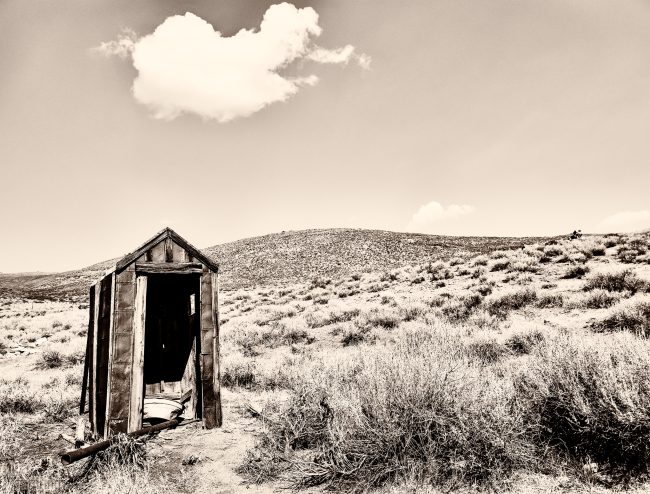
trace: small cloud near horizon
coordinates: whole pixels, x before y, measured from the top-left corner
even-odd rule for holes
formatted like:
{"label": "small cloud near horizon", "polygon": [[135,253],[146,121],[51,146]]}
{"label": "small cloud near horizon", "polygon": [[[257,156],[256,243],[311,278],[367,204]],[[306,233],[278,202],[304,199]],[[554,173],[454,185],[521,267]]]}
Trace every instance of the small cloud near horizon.
{"label": "small cloud near horizon", "polygon": [[352,45],[331,49],[316,46],[312,41],[322,33],[317,13],[312,7],[298,8],[288,2],[268,7],[258,30],[242,29],[231,37],[225,37],[205,20],[191,13],[167,17],[151,34],[139,37],[132,31],[126,30],[113,41],[105,42],[93,50],[107,56],[116,56],[123,59],[130,58],[138,73],[132,85],[133,96],[140,103],[150,108],[155,118],[171,121],[183,113],[195,114],[206,120],[215,120],[222,123],[238,118],[247,117],[274,103],[286,101],[303,87],[315,85],[319,79],[314,75],[292,77],[281,74],[282,70],[295,61],[305,59],[322,64],[337,64],[346,65],[353,60],[363,68],[369,68],[370,56],[357,53]]}
{"label": "small cloud near horizon", "polygon": [[473,206],[465,204],[462,205],[452,204],[446,207],[436,201],[432,201],[423,205],[415,212],[407,226],[407,231],[423,233],[427,233],[441,224],[466,216],[475,212],[476,208]]}
{"label": "small cloud near horizon", "polygon": [[601,220],[597,226],[597,231],[603,233],[614,232],[633,232],[646,229],[650,229],[650,210],[641,210],[637,211],[623,211],[608,216]]}

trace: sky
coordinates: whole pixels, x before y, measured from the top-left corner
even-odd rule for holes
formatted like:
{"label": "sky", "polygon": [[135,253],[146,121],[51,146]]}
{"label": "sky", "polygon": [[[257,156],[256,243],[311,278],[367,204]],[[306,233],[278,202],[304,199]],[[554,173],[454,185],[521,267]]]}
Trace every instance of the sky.
{"label": "sky", "polygon": [[286,230],[346,227],[441,234],[515,236],[650,229],[650,145],[650,0],[577,0],[343,0],[280,2],[221,0],[1,0],[0,5],[0,218],[4,240],[0,248],[0,272],[69,270],[125,254],[167,225],[199,247]]}

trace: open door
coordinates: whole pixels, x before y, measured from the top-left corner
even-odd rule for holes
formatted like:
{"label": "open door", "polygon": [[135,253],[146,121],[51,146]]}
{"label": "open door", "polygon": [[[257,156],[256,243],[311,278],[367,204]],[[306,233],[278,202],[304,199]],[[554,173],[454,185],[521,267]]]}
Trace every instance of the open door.
{"label": "open door", "polygon": [[[141,312],[144,324],[143,333],[144,340],[141,346],[142,365],[138,366],[138,351],[134,348],[134,364],[133,387],[139,389],[142,403],[147,398],[162,398],[184,403],[185,409],[183,418],[197,418],[200,414],[200,408],[195,404],[200,403],[200,387],[195,376],[200,375],[198,355],[200,356],[198,314],[200,276],[196,274],[149,274],[139,276],[136,291],[136,305],[145,304],[145,309]],[[142,425],[142,408],[133,412],[139,415],[139,422],[134,416],[129,428],[133,430]],[[141,376],[137,376],[137,367],[141,368]],[[137,347],[138,333],[136,329],[135,339]]]}

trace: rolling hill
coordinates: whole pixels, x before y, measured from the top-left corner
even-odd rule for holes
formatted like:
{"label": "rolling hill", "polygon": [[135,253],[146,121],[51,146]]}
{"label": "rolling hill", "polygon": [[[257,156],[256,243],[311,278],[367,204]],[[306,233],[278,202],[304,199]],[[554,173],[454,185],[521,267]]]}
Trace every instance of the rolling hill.
{"label": "rolling hill", "polygon": [[[205,248],[203,252],[220,263],[222,288],[229,289],[261,285],[292,283],[311,279],[318,276],[332,277],[366,271],[388,270],[411,264],[419,264],[458,256],[462,257],[495,250],[517,248],[524,244],[547,240],[547,238],[513,237],[458,237],[356,229],[325,229],[317,230],[289,231],[244,239]],[[111,259],[77,270],[52,274],[0,274],[0,293],[7,295],[32,298],[76,298],[85,297],[89,285],[117,260]]]}

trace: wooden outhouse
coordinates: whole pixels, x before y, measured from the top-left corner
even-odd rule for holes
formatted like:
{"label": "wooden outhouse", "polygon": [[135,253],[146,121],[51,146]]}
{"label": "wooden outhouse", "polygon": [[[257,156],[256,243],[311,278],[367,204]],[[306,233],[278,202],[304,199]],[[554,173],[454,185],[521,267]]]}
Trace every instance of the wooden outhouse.
{"label": "wooden outhouse", "polygon": [[114,432],[132,432],[142,427],[145,398],[163,398],[185,402],[183,417],[201,419],[206,428],[220,427],[222,422],[219,371],[218,270],[218,265],[170,229],[166,228],[120,261],[90,288],[90,312],[81,408],[83,413],[87,388],[91,430],[98,437],[107,437]]}

